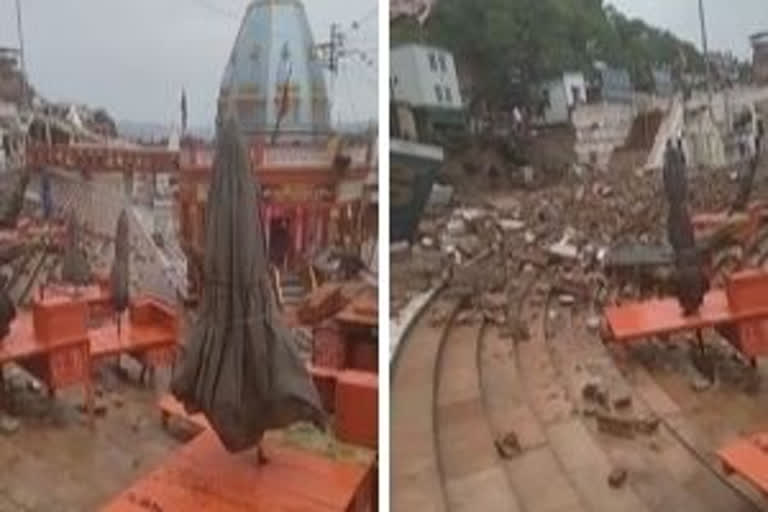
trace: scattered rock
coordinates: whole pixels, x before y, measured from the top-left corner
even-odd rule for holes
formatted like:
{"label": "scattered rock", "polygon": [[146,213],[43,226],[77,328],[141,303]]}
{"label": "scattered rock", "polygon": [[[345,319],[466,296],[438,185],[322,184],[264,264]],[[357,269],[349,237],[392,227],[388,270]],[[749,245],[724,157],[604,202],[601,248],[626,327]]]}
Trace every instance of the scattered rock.
{"label": "scattered rock", "polygon": [[600,412],[598,412],[596,416],[598,429],[601,432],[624,438],[630,439],[634,438],[635,432],[635,423],[634,419],[621,417],[611,414]]}
{"label": "scattered rock", "polygon": [[510,432],[495,441],[495,445],[500,457],[504,459],[510,459],[518,455],[523,451],[518,438],[514,432]]}
{"label": "scattered rock", "polygon": [[[107,405],[105,401],[98,398],[94,400],[93,407],[93,412],[95,416],[101,417],[106,415],[107,411]],[[78,409],[82,414],[87,415],[88,413],[88,409],[87,404],[82,403],[78,405]]]}
{"label": "scattered rock", "polygon": [[429,248],[430,248],[434,247],[435,243],[433,238],[425,236],[426,237],[422,237],[421,242],[422,246]]}
{"label": "scattered rock", "polygon": [[8,415],[2,414],[0,417],[0,433],[7,435],[12,435],[20,429],[21,424],[19,420]]}
{"label": "scattered rock", "polygon": [[636,431],[643,434],[647,435],[651,435],[657,431],[661,422],[659,418],[654,416],[650,416],[652,417],[643,418],[636,421],[635,426]]}
{"label": "scattered rock", "polygon": [[601,323],[601,319],[597,316],[592,315],[594,316],[591,316],[587,319],[586,324],[587,328],[591,331],[596,332],[600,329]]}
{"label": "scattered rock", "polygon": [[522,230],[526,225],[526,223],[522,221],[514,219],[500,219],[498,222],[501,229],[508,232],[512,232]]}
{"label": "scattered rock", "polygon": [[632,405],[632,399],[631,395],[627,392],[623,392],[613,397],[612,402],[615,409],[626,409]]}
{"label": "scattered rock", "polygon": [[40,382],[35,379],[32,379],[27,382],[27,386],[29,390],[36,393],[40,393],[42,390],[42,386]]}
{"label": "scattered rock", "polygon": [[577,247],[565,240],[552,244],[548,249],[549,254],[565,260],[573,260],[578,259],[579,255],[579,251]]}
{"label": "scattered rock", "polygon": [[582,386],[582,396],[584,400],[601,405],[606,406],[608,401],[607,392],[600,378],[598,377],[593,377]]}
{"label": "scattered rock", "polygon": [[625,484],[628,477],[628,473],[626,469],[622,468],[616,468],[611,471],[608,477],[608,483],[610,487],[616,489],[621,487]]}
{"label": "scattered rock", "polygon": [[525,236],[524,234],[524,239],[527,244],[532,244],[536,241],[537,237],[536,234],[531,231],[526,231]]}
{"label": "scattered rock", "polygon": [[115,407],[120,408],[124,407],[125,401],[122,395],[116,394],[112,396],[112,403]]}
{"label": "scattered rock", "polygon": [[563,294],[559,296],[559,303],[563,306],[570,306],[574,304],[575,304],[576,300],[574,296],[569,294]]}
{"label": "scattered rock", "polygon": [[691,388],[695,391],[700,393],[709,390],[713,385],[712,381],[700,375],[696,375],[691,381]]}
{"label": "scattered rock", "polygon": [[438,208],[448,206],[453,198],[454,190],[452,186],[435,183],[432,188],[428,203],[429,208]]}

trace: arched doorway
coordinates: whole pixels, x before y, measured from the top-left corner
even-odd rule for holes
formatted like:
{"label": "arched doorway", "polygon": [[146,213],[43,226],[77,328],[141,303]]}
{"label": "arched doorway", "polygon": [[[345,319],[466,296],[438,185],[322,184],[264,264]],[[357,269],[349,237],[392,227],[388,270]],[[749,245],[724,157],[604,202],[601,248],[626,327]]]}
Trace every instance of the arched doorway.
{"label": "arched doorway", "polygon": [[284,216],[272,218],[269,227],[270,255],[270,262],[280,268],[284,269],[288,266],[291,254],[292,241],[291,234],[291,219]]}

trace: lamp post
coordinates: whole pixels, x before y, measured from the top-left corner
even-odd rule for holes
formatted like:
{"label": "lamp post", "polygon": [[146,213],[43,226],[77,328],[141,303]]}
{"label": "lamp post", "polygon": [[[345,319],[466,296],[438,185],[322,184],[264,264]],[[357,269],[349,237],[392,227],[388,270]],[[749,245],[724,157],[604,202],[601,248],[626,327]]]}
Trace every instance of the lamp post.
{"label": "lamp post", "polygon": [[713,93],[712,84],[711,69],[709,57],[706,27],[704,3],[703,0],[698,0],[699,8],[699,13],[701,28],[702,46],[704,55],[706,70],[706,76],[708,92],[708,102],[710,110],[712,109]]}

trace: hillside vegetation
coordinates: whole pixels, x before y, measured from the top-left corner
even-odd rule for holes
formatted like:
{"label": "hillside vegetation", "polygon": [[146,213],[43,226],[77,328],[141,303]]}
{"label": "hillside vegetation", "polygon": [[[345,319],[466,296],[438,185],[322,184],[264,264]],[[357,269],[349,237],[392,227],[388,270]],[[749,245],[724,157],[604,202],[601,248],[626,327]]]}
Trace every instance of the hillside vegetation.
{"label": "hillside vegetation", "polygon": [[415,40],[446,48],[454,54],[463,73],[472,77],[473,93],[470,103],[483,100],[491,106],[501,106],[515,96],[523,101],[532,100],[533,86],[564,71],[577,69],[589,74],[595,61],[602,61],[612,66],[625,68],[631,73],[634,85],[638,90],[651,92],[654,86],[651,70],[655,67],[668,67],[677,80],[685,72],[703,72],[704,60],[693,44],[679,39],[670,32],[653,27],[641,20],[628,18],[614,7],[598,0],[440,0],[424,28],[412,21],[401,21],[391,27],[392,45]]}

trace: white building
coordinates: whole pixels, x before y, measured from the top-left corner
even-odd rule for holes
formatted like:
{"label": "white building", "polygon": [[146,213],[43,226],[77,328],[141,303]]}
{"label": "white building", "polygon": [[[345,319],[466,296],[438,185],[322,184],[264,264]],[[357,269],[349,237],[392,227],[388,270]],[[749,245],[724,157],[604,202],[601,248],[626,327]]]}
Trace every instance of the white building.
{"label": "white building", "polygon": [[416,44],[406,44],[392,50],[390,56],[390,74],[392,82],[392,96],[395,101],[408,103],[414,107],[432,107],[454,109],[461,109],[463,105],[453,56],[448,52],[439,48]]}
{"label": "white building", "polygon": [[542,88],[542,92],[547,106],[544,110],[542,120],[544,124],[559,124],[569,122],[572,108],[581,103],[586,103],[586,82],[583,74],[579,72],[566,72],[560,77],[545,84]]}

